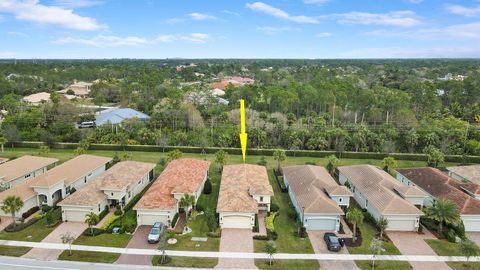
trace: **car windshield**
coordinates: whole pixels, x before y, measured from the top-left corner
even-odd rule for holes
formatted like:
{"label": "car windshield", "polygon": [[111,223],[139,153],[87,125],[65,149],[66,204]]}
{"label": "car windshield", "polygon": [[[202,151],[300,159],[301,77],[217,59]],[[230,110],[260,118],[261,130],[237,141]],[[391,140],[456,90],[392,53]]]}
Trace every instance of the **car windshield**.
{"label": "car windshield", "polygon": [[329,241],[333,244],[339,244],[338,239],[336,236],[329,236]]}
{"label": "car windshield", "polygon": [[156,234],[154,235],[159,234],[159,229],[157,228],[153,228],[150,233],[151,234]]}

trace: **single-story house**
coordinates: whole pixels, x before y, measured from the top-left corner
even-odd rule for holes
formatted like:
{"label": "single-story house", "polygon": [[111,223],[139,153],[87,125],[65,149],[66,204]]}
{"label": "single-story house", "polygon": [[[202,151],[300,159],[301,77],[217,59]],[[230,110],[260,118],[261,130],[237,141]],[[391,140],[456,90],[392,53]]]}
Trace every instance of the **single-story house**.
{"label": "single-story house", "polygon": [[114,108],[105,110],[96,113],[96,118],[95,122],[97,126],[109,123],[112,124],[121,124],[124,120],[128,119],[137,118],[143,122],[147,122],[150,118],[150,116],[136,110],[129,108]]}
{"label": "single-story house", "polygon": [[[137,211],[137,225],[152,225],[156,222],[162,222],[170,226],[173,218],[179,211],[179,203],[182,197],[186,194],[194,196],[196,202],[202,193],[205,183],[208,178],[208,173],[210,162],[196,159],[183,158],[171,161],[151,186],[137,203],[133,209]],[[190,209],[183,209],[187,211]]]}
{"label": "single-story house", "polygon": [[308,230],[319,230],[338,231],[340,228],[340,219],[344,212],[341,207],[345,208],[349,206],[350,199],[353,195],[347,187],[339,185],[332,177],[324,167],[309,165],[296,165],[282,168],[285,184],[288,188],[288,193],[294,207],[304,226]]}
{"label": "single-story house", "polygon": [[102,173],[84,187],[66,198],[58,204],[62,209],[62,219],[65,221],[72,221],[83,222],[85,219],[85,215],[91,212],[98,214],[104,210],[106,206],[113,207],[117,205],[125,206],[134,196],[142,191],[150,182],[154,177],[154,169],[157,164],[132,161],[124,161],[116,164],[106,171]]}
{"label": "single-story house", "polygon": [[272,186],[270,185],[266,168],[263,166],[247,164],[225,165],[222,174],[218,201],[217,204],[217,213],[219,213],[219,222],[221,228],[245,228],[252,229],[255,223],[255,216],[260,211],[270,211],[271,196],[274,195]]}
{"label": "single-story house", "polygon": [[24,182],[29,179],[34,178],[46,172],[50,167],[55,166],[59,159],[25,155],[7,162],[0,164],[0,185],[5,189],[9,189],[19,184]]}
{"label": "single-story house", "polygon": [[480,200],[477,199],[480,189],[480,185],[469,183],[463,183],[448,176],[439,170],[434,168],[427,167],[422,168],[398,169],[397,178],[398,180],[406,185],[415,185],[425,191],[429,196],[425,201],[425,205],[431,205],[434,200],[438,198],[441,198],[450,200],[457,204],[461,217],[465,226],[465,230],[472,232],[480,232]]}
{"label": "single-story house", "polygon": [[53,205],[67,196],[73,191],[78,191],[90,181],[94,179],[106,170],[107,164],[112,161],[113,158],[90,155],[81,155],[67,161],[53,168],[35,179],[30,185],[38,195],[38,205]]}
{"label": "single-story house", "polygon": [[75,96],[84,98],[87,97],[90,92],[91,89],[90,89],[93,84],[91,83],[80,81],[74,80],[74,84],[71,85],[62,90],[58,91],[59,93],[64,94],[72,93]]}
{"label": "single-story house", "polygon": [[422,207],[424,200],[428,195],[415,186],[404,186],[388,173],[378,168],[371,165],[355,165],[353,166],[343,166],[338,168],[339,174],[339,182],[344,185],[349,186],[353,194],[355,199],[362,209],[364,209],[373,216],[374,219],[378,221],[382,217],[388,220],[388,226],[387,231],[417,231],[419,227],[419,220],[423,213],[415,205]]}
{"label": "single-story house", "polygon": [[448,173],[449,176],[458,180],[471,182],[476,184],[480,184],[480,164],[476,164],[478,165],[457,166],[447,167]]}
{"label": "single-story house", "polygon": [[[16,217],[21,217],[23,213],[24,213],[33,208],[38,206],[37,194],[30,186],[37,178],[30,178],[15,186],[0,193],[0,205],[2,205],[5,199],[10,196],[15,196],[20,197],[24,204],[20,210],[16,212]],[[11,216],[11,213],[4,213],[0,208],[0,216]]]}
{"label": "single-story house", "polygon": [[42,103],[50,102],[50,93],[44,92],[40,92],[38,93],[33,94],[23,97],[22,99],[23,101],[32,105],[38,105]]}

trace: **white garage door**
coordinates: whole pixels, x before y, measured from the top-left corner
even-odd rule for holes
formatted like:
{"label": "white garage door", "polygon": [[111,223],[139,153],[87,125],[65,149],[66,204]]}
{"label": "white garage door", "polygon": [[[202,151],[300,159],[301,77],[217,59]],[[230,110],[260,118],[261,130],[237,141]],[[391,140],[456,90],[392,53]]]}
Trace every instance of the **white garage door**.
{"label": "white garage door", "polygon": [[90,212],[86,211],[70,210],[65,210],[64,214],[65,216],[65,220],[67,221],[84,222],[87,214]]}
{"label": "white garage door", "polygon": [[465,231],[470,232],[480,232],[480,220],[470,219],[463,218],[464,225],[465,227]]}
{"label": "white garage door", "polygon": [[143,214],[139,214],[138,223],[138,225],[152,225],[156,222],[161,222],[167,225],[168,217],[167,215],[161,215]]}
{"label": "white garage door", "polygon": [[222,228],[252,228],[251,221],[251,217],[249,216],[238,216],[232,215],[234,216],[223,216],[222,219]]}
{"label": "white garage door", "polygon": [[309,230],[330,230],[334,231],[336,228],[336,219],[328,219],[317,217],[319,218],[306,217],[306,228]]}
{"label": "white garage door", "polygon": [[404,220],[395,220],[389,219],[387,230],[394,231],[414,231],[415,229],[415,220],[410,219]]}

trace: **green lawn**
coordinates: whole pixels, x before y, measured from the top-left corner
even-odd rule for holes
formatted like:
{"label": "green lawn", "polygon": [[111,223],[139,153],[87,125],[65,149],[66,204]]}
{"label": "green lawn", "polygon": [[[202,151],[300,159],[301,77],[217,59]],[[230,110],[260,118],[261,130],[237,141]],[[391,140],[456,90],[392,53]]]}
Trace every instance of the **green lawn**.
{"label": "green lawn", "polygon": [[0,239],[7,240],[27,241],[38,242],[42,241],[45,237],[53,231],[57,227],[47,227],[46,217],[42,219],[18,232],[12,232],[0,231]]}
{"label": "green lawn", "polygon": [[314,260],[274,260],[271,267],[269,264],[269,260],[263,259],[255,259],[255,265],[260,269],[283,270],[283,269],[300,270],[317,270],[319,269],[319,265],[318,261]]}
{"label": "green lawn", "polygon": [[[445,240],[430,239],[426,239],[427,244],[440,256],[464,256],[461,251],[459,243],[452,243]],[[462,263],[464,262],[448,262],[447,264],[453,269],[457,270],[466,269],[480,269],[480,262]]]}
{"label": "green lawn", "polygon": [[[274,191],[274,196],[271,201],[280,207],[279,214],[275,219],[274,226],[275,226],[275,230],[278,234],[278,238],[275,242],[278,253],[306,253],[313,254],[314,251],[308,238],[303,239],[297,236],[298,225],[293,220],[288,217],[287,212],[290,207],[290,198],[288,197],[288,193],[282,193],[278,185],[275,180],[272,170],[268,170],[269,179]],[[276,269],[319,269],[319,263],[315,260],[283,260],[277,262],[275,267],[279,267]],[[265,245],[268,242],[261,240],[254,240],[254,251],[258,253],[263,253]],[[260,268],[266,267],[264,260],[255,260],[256,266]]]}
{"label": "green lawn", "polygon": [[[181,257],[169,256],[170,260],[171,259],[169,263],[162,265],[161,266],[178,267],[201,268],[214,268],[218,263],[218,259],[216,258],[208,258],[186,257]],[[152,264],[155,266],[160,266],[160,265],[159,262],[160,256],[154,256],[152,260]]]}
{"label": "green lawn", "polygon": [[6,246],[0,245],[0,255],[3,256],[7,256],[18,257],[22,256],[32,249],[29,247],[22,247],[10,246]]}
{"label": "green lawn", "polygon": [[58,258],[58,260],[73,261],[77,261],[97,263],[113,263],[119,258],[120,254],[116,253],[97,252],[87,251],[72,251],[72,255],[69,255],[69,252],[70,251],[66,250],[62,252]]}
{"label": "green lawn", "polygon": [[[401,261],[375,261],[375,269],[378,270],[393,270],[391,269],[400,270],[408,270],[413,269],[411,265],[407,262]],[[356,264],[360,269],[365,270],[371,270],[372,268],[372,261],[355,261]]]}
{"label": "green lawn", "polygon": [[95,236],[88,236],[82,235],[75,240],[73,244],[78,245],[99,246],[116,247],[121,248],[126,247],[128,243],[133,236],[129,234],[115,234],[105,233]]}

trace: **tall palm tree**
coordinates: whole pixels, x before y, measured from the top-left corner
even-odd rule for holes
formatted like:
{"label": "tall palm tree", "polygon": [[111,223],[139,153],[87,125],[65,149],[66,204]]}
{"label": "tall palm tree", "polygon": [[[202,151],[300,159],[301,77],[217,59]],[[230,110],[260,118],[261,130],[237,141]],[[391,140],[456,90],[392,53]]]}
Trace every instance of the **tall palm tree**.
{"label": "tall palm tree", "polygon": [[15,215],[24,205],[24,203],[20,197],[16,196],[9,196],[3,200],[2,205],[0,208],[3,212],[8,214],[9,212],[12,216],[13,222],[13,227],[14,231],[16,227]]}
{"label": "tall palm tree", "polygon": [[356,239],[356,233],[357,225],[363,222],[364,216],[362,212],[362,211],[357,208],[351,207],[347,212],[346,217],[349,222],[352,223],[353,227],[353,240],[355,243]]}
{"label": "tall palm tree", "polygon": [[185,209],[186,211],[187,219],[188,217],[188,209],[190,206],[195,207],[195,198],[193,195],[185,194],[184,195],[180,200],[179,205],[180,207]]}
{"label": "tall palm tree", "polygon": [[93,235],[93,226],[96,225],[99,221],[99,216],[96,214],[92,212],[91,212],[85,215],[85,224],[86,222],[90,230],[92,235]]}
{"label": "tall palm tree", "polygon": [[459,212],[458,207],[453,201],[446,199],[438,199],[430,206],[425,209],[426,216],[431,219],[437,221],[439,224],[438,229],[438,233],[441,233],[443,230],[443,224],[452,224],[456,223],[460,221],[460,216]]}

